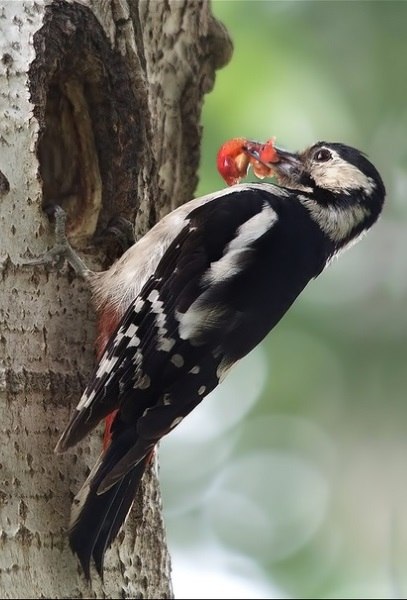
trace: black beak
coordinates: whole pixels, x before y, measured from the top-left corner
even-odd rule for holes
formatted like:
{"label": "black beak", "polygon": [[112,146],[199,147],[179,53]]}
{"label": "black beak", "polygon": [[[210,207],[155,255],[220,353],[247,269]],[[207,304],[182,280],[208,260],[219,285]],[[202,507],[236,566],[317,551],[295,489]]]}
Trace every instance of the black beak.
{"label": "black beak", "polygon": [[278,160],[274,162],[266,162],[260,157],[259,142],[247,142],[245,149],[246,154],[250,156],[266,167],[270,168],[277,177],[278,178],[294,178],[299,175],[302,169],[302,163],[300,155],[297,153],[293,153],[278,147],[274,147],[275,151],[276,151]]}
{"label": "black beak", "polygon": [[277,147],[275,147],[279,161],[275,164],[272,165],[277,177],[281,176],[290,177],[290,178],[300,173],[302,169],[302,163],[300,155],[297,153],[293,153]]}

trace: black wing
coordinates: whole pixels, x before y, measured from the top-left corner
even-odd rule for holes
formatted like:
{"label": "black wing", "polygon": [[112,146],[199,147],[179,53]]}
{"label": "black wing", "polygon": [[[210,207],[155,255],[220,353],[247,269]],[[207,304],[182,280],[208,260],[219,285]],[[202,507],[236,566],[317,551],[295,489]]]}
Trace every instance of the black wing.
{"label": "black wing", "polygon": [[245,316],[244,306],[239,306],[239,298],[234,298],[236,281],[257,259],[256,245],[272,228],[277,221],[277,214],[257,189],[227,195],[191,211],[187,224],[166,251],[156,270],[126,313],[100,360],[78,406],[77,411],[58,444],[58,450],[64,450],[83,438],[102,418],[116,409],[120,409],[113,428],[113,439],[122,435],[125,428],[131,427],[134,433],[132,445],[126,444],[130,448],[103,483],[101,493],[119,479],[151,449],[160,437],[169,431],[213,389],[232,363],[250,350],[256,343],[248,344],[234,356],[226,351],[222,343],[238,326]]}

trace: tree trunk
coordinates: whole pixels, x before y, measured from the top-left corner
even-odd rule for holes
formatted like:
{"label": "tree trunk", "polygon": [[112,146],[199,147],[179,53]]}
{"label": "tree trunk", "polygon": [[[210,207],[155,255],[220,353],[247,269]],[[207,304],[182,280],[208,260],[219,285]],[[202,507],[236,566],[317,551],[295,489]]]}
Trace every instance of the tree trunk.
{"label": "tree trunk", "polygon": [[83,0],[79,2],[0,1],[0,262],[3,281],[0,291],[0,439],[3,450],[0,461],[0,596],[4,598],[102,597],[171,598],[170,566],[160,509],[160,496],[154,472],[147,475],[128,522],[107,556],[104,583],[95,576],[89,588],[68,546],[66,531],[72,501],[100,451],[100,436],[91,436],[75,451],[59,457],[52,451],[79,397],[94,360],[94,317],[87,287],[66,265],[61,271],[23,265],[25,259],[42,254],[53,242],[52,230],[41,208],[53,201],[61,204],[68,213],[68,232],[72,243],[95,268],[105,268],[118,254],[120,245],[102,235],[112,218],[119,215],[132,219],[137,236],[143,234],[160,216],[191,197],[197,181],[202,98],[213,86],[215,69],[227,63],[232,47],[224,28],[211,16],[209,3],[198,0]]}

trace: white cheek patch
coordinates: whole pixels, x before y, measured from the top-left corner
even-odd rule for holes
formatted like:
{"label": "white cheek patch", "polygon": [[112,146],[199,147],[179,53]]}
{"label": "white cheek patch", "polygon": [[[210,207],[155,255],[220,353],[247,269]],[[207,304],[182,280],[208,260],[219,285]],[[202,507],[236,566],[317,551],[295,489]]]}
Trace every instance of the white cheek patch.
{"label": "white cheek patch", "polygon": [[299,200],[308,210],[311,217],[328,237],[334,242],[340,242],[346,238],[358,224],[365,220],[369,213],[368,209],[360,205],[347,206],[342,209],[336,206],[324,206],[313,200],[304,196],[298,196]]}
{"label": "white cheek patch", "polygon": [[336,192],[346,193],[356,189],[361,189],[368,195],[374,191],[376,185],[373,179],[367,176],[354,165],[345,161],[337,154],[333,154],[333,158],[328,162],[313,165],[311,175],[318,187]]}

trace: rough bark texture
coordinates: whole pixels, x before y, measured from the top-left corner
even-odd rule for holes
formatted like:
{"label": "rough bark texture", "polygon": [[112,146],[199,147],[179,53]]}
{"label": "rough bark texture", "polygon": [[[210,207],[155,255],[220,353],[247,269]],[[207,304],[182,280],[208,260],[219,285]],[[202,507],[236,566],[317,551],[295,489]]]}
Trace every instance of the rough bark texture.
{"label": "rough bark texture", "polygon": [[133,219],[138,236],[168,210],[189,199],[194,192],[199,155],[200,129],[199,122],[203,95],[213,87],[215,69],[227,62],[232,47],[224,28],[211,16],[209,3],[197,0],[163,1],[102,0],[42,2],[0,2],[0,260],[2,283],[0,290],[0,534],[0,596],[4,598],[69,597],[110,597],[165,598],[171,596],[170,569],[160,510],[160,496],[154,472],[149,474],[125,530],[108,554],[104,584],[96,576],[91,587],[87,586],[68,547],[66,533],[72,497],[84,480],[100,449],[100,436],[89,438],[76,451],[61,457],[53,454],[55,443],[79,397],[93,363],[94,318],[86,285],[66,267],[60,272],[23,266],[24,259],[42,254],[52,243],[52,232],[41,206],[56,200],[68,210],[70,239],[99,268],[113,259],[120,249],[113,239],[107,248],[103,232],[111,219],[118,215]]}

